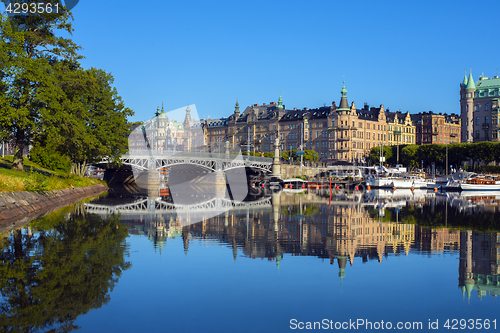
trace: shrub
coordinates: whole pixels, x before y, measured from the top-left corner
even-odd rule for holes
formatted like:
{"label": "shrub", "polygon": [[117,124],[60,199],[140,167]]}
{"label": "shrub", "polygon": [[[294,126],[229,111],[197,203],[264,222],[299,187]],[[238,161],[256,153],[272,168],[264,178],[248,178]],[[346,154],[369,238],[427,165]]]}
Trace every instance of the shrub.
{"label": "shrub", "polygon": [[69,172],[71,168],[71,162],[69,157],[60,154],[54,151],[47,148],[35,145],[30,152],[31,161],[38,164],[43,167],[54,171],[58,170],[62,171]]}
{"label": "shrub", "polygon": [[41,174],[40,173],[31,171],[28,176],[24,181],[24,189],[25,191],[34,192],[42,192],[48,190],[47,180],[46,177]]}

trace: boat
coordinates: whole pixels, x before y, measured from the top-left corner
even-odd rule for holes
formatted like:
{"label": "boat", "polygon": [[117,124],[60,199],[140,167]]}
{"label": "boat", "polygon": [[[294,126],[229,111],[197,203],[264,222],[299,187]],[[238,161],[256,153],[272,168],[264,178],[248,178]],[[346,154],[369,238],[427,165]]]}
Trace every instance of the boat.
{"label": "boat", "polygon": [[397,189],[401,188],[414,189],[419,189],[423,188],[426,189],[429,181],[421,177],[412,175],[394,174],[389,174],[385,176],[366,177],[366,185],[371,187],[378,188],[388,188]]}
{"label": "boat", "polygon": [[284,186],[283,192],[300,193],[304,192],[307,190],[307,186],[308,182],[299,178],[290,178],[292,179],[287,179],[283,180]]}
{"label": "boat", "polygon": [[329,184],[327,183],[316,181],[308,181],[307,184],[307,188],[309,189],[313,189],[328,188]]}
{"label": "boat", "polygon": [[461,184],[461,189],[464,191],[472,190],[475,191],[500,191],[500,180],[498,175],[486,175],[484,176],[478,176],[464,180]]}
{"label": "boat", "polygon": [[472,173],[467,177],[463,179],[452,179],[446,184],[445,189],[448,191],[500,191],[500,177],[497,175],[478,175]]}

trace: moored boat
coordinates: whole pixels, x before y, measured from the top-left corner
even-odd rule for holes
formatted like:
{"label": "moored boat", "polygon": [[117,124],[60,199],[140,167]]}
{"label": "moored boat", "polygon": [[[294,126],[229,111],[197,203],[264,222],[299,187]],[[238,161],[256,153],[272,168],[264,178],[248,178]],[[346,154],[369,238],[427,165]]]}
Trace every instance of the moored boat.
{"label": "moored boat", "polygon": [[392,174],[387,175],[389,176],[368,177],[366,180],[366,185],[371,187],[378,188],[407,189],[416,189],[427,188],[428,181],[421,177],[417,176],[408,175]]}
{"label": "moored boat", "polygon": [[284,189],[283,191],[287,192],[300,193],[306,191],[308,182],[304,180],[297,178],[290,178],[292,179],[287,179],[283,180],[284,185]]}
{"label": "moored boat", "polygon": [[461,184],[461,189],[464,191],[472,190],[477,191],[500,191],[500,181],[498,175],[487,175],[485,176],[478,176],[464,180]]}
{"label": "moored boat", "polygon": [[484,175],[471,174],[467,178],[463,179],[453,179],[448,182],[445,187],[447,191],[459,190],[466,191],[500,191],[500,180],[498,175]]}

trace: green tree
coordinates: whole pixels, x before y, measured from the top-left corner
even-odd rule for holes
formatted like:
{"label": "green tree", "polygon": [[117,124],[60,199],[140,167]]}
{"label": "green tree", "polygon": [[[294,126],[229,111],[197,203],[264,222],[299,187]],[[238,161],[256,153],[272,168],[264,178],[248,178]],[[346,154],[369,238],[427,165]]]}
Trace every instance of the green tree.
{"label": "green tree", "polygon": [[456,144],[452,144],[448,145],[448,158],[449,164],[454,165],[458,167],[465,161],[468,159],[467,154],[467,143],[454,143]]}
{"label": "green tree", "polygon": [[486,142],[481,142],[476,144],[476,153],[478,156],[478,158],[482,160],[485,164],[489,164],[491,162],[495,160],[494,149],[494,143],[485,141]]}
{"label": "green tree", "polygon": [[444,145],[438,144],[427,144],[419,146],[417,153],[418,160],[423,160],[427,163],[434,163],[437,165],[444,165],[445,155],[445,149]]}
{"label": "green tree", "polygon": [[88,70],[58,68],[55,75],[60,83],[62,93],[58,101],[58,108],[49,109],[50,116],[45,125],[43,135],[40,135],[40,140],[44,146],[54,147],[60,154],[71,157],[71,172],[80,175],[84,173],[85,168],[88,163],[97,161],[106,156],[116,161],[128,148],[128,137],[130,130],[126,118],[134,113],[130,109],[125,107],[115,88],[112,87],[113,77],[103,70],[92,68]]}
{"label": "green tree", "polygon": [[[36,135],[43,131],[42,125],[49,116],[46,111],[57,104],[56,98],[59,90],[56,78],[52,74],[54,65],[60,62],[64,62],[76,66],[81,56],[77,53],[80,48],[68,38],[56,36],[56,32],[72,33],[71,14],[64,6],[57,12],[28,15],[18,15],[7,18],[0,15],[0,53],[5,61],[0,62],[0,91],[2,95],[0,99],[0,128],[7,130],[12,133],[15,139],[15,145],[14,168],[23,169],[23,153],[25,146],[33,141]],[[58,0],[48,0],[44,3],[57,4]],[[29,0],[24,2],[36,4],[34,0]]]}
{"label": "green tree", "polygon": [[318,162],[319,160],[319,155],[316,151],[310,150],[304,150],[305,154],[303,160],[305,161],[314,162]]}
{"label": "green tree", "polygon": [[375,146],[377,147],[373,147],[370,151],[369,158],[372,164],[378,164],[380,160],[380,153],[382,149],[382,156],[385,157],[386,162],[383,164],[387,163],[392,156],[392,147],[390,146],[379,146]]}
{"label": "green tree", "polygon": [[416,145],[407,145],[401,149],[401,152],[400,159],[404,165],[411,168],[420,166],[419,165],[419,161],[417,157],[418,147],[420,146]]}

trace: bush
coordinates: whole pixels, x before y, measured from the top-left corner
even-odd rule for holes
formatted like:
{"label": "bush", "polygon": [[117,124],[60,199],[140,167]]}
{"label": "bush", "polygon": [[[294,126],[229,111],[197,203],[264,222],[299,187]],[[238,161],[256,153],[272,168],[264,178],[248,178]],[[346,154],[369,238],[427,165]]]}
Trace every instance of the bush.
{"label": "bush", "polygon": [[69,172],[71,168],[71,162],[69,157],[60,154],[54,151],[47,148],[42,147],[36,144],[30,151],[30,157],[31,161],[38,164],[43,167],[47,169],[56,171],[57,170]]}
{"label": "bush", "polygon": [[48,190],[47,179],[46,177],[39,173],[31,171],[28,176],[24,181],[24,191],[35,192],[41,192],[46,191]]}

